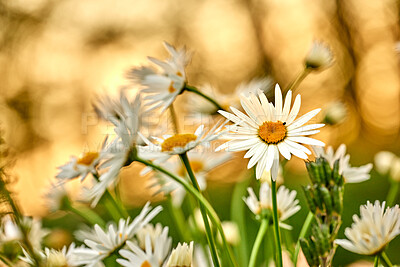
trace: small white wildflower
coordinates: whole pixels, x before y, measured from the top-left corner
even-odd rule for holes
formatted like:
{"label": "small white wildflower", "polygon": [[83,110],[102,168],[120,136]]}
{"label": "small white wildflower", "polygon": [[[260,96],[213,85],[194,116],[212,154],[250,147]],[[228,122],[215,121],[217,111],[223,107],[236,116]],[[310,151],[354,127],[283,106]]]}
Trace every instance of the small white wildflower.
{"label": "small white wildflower", "polygon": [[148,101],[144,104],[149,107],[147,111],[159,108],[161,108],[161,113],[170,106],[178,95],[181,93],[184,88],[186,77],[185,67],[186,67],[190,60],[190,55],[187,53],[185,48],[177,50],[169,44],[165,42],[164,44],[171,57],[165,61],[161,61],[155,58],[149,57],[150,61],[159,67],[159,70],[149,67],[134,68],[128,72],[128,76],[133,82],[138,83],[144,88],[140,91],[145,94],[144,100]]}
{"label": "small white wildflower", "polygon": [[375,204],[371,204],[368,200],[367,204],[360,207],[360,218],[356,214],[353,217],[354,222],[351,227],[345,229],[345,234],[348,239],[339,239],[335,240],[335,243],[352,252],[365,255],[373,255],[382,251],[390,241],[400,234],[400,209],[398,205],[394,207],[385,209],[385,201],[381,205],[379,201],[375,201]]}
{"label": "small white wildflower", "polygon": [[[263,212],[267,210],[272,212],[273,208],[272,199],[272,194],[271,189],[268,183],[262,183],[260,188],[259,199],[257,197],[254,192],[252,188],[249,187],[248,190],[249,196],[243,199],[249,208],[256,216],[260,216]],[[283,222],[293,215],[298,212],[301,208],[298,204],[299,202],[296,198],[297,192],[294,190],[291,191],[282,185],[278,188],[277,195],[277,208],[279,216],[279,220]],[[283,228],[291,230],[292,226],[282,223],[278,224]]]}
{"label": "small white wildflower", "polygon": [[352,167],[349,162],[350,160],[350,155],[346,154],[346,145],[342,144],[338,148],[335,153],[331,146],[326,148],[326,152],[322,147],[312,147],[317,157],[322,157],[326,159],[332,168],[333,168],[335,161],[339,159],[339,174],[343,175],[346,183],[356,183],[365,181],[370,178],[370,172],[373,166],[371,163],[358,167]]}

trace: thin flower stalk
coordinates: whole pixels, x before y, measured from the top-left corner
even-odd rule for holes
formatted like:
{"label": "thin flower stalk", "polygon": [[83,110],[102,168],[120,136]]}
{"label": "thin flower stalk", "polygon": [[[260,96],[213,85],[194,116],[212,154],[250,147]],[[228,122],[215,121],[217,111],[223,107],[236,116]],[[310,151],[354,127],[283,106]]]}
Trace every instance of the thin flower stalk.
{"label": "thin flower stalk", "polygon": [[194,187],[190,185],[184,180],[175,175],[161,167],[154,164],[146,160],[136,157],[135,161],[142,163],[170,177],[175,181],[182,185],[190,194],[200,202],[200,204],[204,206],[207,211],[209,217],[212,222],[217,228],[222,238],[224,248],[228,253],[229,259],[232,265],[232,266],[239,267],[234,256],[231,248],[228,244],[227,240],[221,225],[221,222],[217,214],[213,208],[204,196],[199,193]]}
{"label": "thin flower stalk", "polygon": [[269,225],[269,221],[265,218],[264,218],[261,223],[256,239],[254,243],[250,258],[249,265],[247,266],[251,267],[255,267],[256,265],[257,256],[263,239],[267,231]]}
{"label": "thin flower stalk", "polygon": [[274,226],[275,240],[275,244],[277,252],[275,257],[276,261],[276,266],[281,267],[283,266],[282,259],[282,253],[281,242],[279,226],[279,220],[277,207],[276,188],[276,183],[277,182],[272,179],[271,180],[272,199],[273,207],[273,220]]}
{"label": "thin flower stalk", "polygon": [[[218,258],[215,240],[213,236],[212,230],[209,223],[207,213],[205,209],[202,205],[200,205],[200,209],[203,219],[207,237],[208,245],[209,243],[212,259],[215,266],[220,266],[219,260]],[[197,191],[201,194],[200,188],[190,165],[190,163],[186,153],[184,153],[179,155],[185,167],[193,185]]]}
{"label": "thin flower stalk", "polygon": [[185,86],[184,90],[195,93],[196,94],[202,97],[207,100],[214,105],[215,105],[218,110],[225,110],[217,101],[203,93],[195,87],[194,86],[186,85]]}

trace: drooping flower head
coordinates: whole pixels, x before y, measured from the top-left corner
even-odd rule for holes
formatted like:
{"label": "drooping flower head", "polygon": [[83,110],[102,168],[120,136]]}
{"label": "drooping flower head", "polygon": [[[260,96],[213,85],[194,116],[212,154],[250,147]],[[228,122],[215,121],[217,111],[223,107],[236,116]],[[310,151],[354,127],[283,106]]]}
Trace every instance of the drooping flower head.
{"label": "drooping flower head", "polygon": [[326,159],[331,167],[333,168],[335,161],[339,159],[339,174],[343,176],[346,183],[356,183],[365,181],[370,178],[370,172],[373,167],[371,163],[358,167],[352,167],[349,162],[350,158],[350,155],[346,154],[346,145],[342,144],[338,148],[335,153],[331,146],[327,147],[326,152],[323,148],[314,146],[313,149],[317,157],[322,157]]}
{"label": "drooping flower head", "polygon": [[[294,190],[291,191],[282,185],[278,188],[277,195],[277,207],[279,216],[280,224],[279,224],[282,228],[291,229],[292,227],[282,222],[284,221],[299,211],[301,207],[297,204],[300,202],[296,199],[297,192]],[[251,211],[257,216],[265,216],[266,211],[272,213],[273,208],[272,199],[272,192],[270,187],[268,183],[262,183],[260,189],[259,196],[259,200],[250,186],[248,189],[249,196],[243,199]]]}
{"label": "drooping flower head", "polygon": [[149,57],[149,60],[156,65],[160,69],[156,69],[151,67],[146,67],[134,68],[129,71],[128,76],[133,82],[138,83],[142,86],[142,93],[147,94],[144,98],[147,102],[148,110],[152,110],[157,108],[161,108],[161,112],[168,108],[173,102],[177,96],[181,93],[184,88],[186,77],[185,68],[191,59],[185,48],[178,50],[166,42],[164,44],[171,57],[164,61]]}
{"label": "drooping flower head", "polygon": [[360,218],[356,215],[353,216],[353,223],[351,228],[345,228],[345,234],[348,239],[339,239],[335,240],[335,243],[352,252],[365,255],[373,255],[380,252],[385,249],[386,245],[398,235],[400,234],[400,209],[398,205],[394,207],[385,209],[385,201],[381,205],[379,201],[375,201],[375,205],[368,201],[367,204],[360,207]]}
{"label": "drooping flower head", "polygon": [[275,86],[275,106],[271,103],[269,103],[267,97],[261,92],[257,95],[250,93],[249,97],[241,96],[241,104],[246,114],[233,107],[230,108],[234,114],[220,110],[219,113],[236,124],[232,126],[228,126],[230,133],[227,138],[233,139],[217,148],[217,151],[223,149],[227,151],[241,151],[248,150],[244,157],[249,158],[248,169],[257,164],[256,171],[256,178],[260,179],[263,171],[271,169],[272,178],[275,180],[277,176],[279,167],[279,153],[289,161],[292,154],[303,159],[307,159],[307,154],[311,154],[311,150],[298,143],[321,146],[325,146],[323,142],[305,136],[311,135],[319,132],[318,128],[321,128],[325,124],[313,124],[302,126],[306,123],[318,113],[321,109],[316,109],[296,119],[300,109],[300,95],[297,95],[292,108],[290,108],[291,104],[292,93],[289,89],[283,104],[282,94],[279,85]]}
{"label": "drooping flower head", "polygon": [[124,94],[121,94],[121,110],[118,117],[110,117],[110,120],[115,126],[114,130],[116,134],[116,137],[112,142],[103,144],[102,155],[103,161],[98,168],[98,170],[101,174],[98,181],[94,182],[93,187],[85,191],[85,198],[91,201],[93,206],[97,205],[97,204],[104,192],[118,180],[120,170],[131,162],[128,160],[132,154],[136,154],[137,145],[138,143],[138,134],[141,124],[141,118],[142,114],[141,107],[141,97],[139,93],[132,102],[127,99]]}

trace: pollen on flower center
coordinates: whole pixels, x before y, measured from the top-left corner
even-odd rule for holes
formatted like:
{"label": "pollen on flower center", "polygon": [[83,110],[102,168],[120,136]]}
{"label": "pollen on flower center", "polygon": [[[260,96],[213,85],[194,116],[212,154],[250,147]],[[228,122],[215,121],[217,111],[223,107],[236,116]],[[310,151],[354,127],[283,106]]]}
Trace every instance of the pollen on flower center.
{"label": "pollen on flower center", "polygon": [[143,262],[140,267],[151,267],[151,265],[147,260]]}
{"label": "pollen on flower center", "polygon": [[281,142],[286,136],[287,131],[285,126],[281,121],[273,122],[269,121],[265,121],[259,128],[258,133],[259,137],[267,143],[270,144],[275,144]]}
{"label": "pollen on flower center", "polygon": [[197,136],[193,134],[177,134],[173,136],[168,138],[162,143],[161,148],[163,152],[166,152],[173,151],[173,148],[178,147],[183,147],[189,143],[189,142],[194,141],[197,139]]}
{"label": "pollen on flower center", "polygon": [[99,153],[97,152],[86,152],[82,157],[77,160],[77,164],[85,165],[87,166],[91,165],[94,161],[95,159],[99,157]]}

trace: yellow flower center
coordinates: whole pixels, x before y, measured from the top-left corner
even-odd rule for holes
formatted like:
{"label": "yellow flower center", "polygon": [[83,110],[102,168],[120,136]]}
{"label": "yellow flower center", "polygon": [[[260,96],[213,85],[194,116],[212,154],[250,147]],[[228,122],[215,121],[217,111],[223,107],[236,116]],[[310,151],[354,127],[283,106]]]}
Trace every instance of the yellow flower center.
{"label": "yellow flower center", "polygon": [[[201,161],[195,160],[191,160],[190,163],[190,165],[194,173],[197,173],[203,170],[204,168],[204,163]],[[178,173],[181,177],[186,175],[186,167],[185,169],[182,165],[181,167],[178,171]]]}
{"label": "yellow flower center", "polygon": [[151,265],[147,260],[143,262],[140,267],[151,267]]}
{"label": "yellow flower center", "polygon": [[285,125],[285,124],[280,121],[275,122],[267,121],[266,120],[259,128],[258,133],[259,137],[267,143],[270,144],[276,144],[282,141],[286,136],[287,131]]}
{"label": "yellow flower center", "polygon": [[96,159],[99,157],[99,153],[97,152],[86,152],[82,157],[77,160],[77,164],[85,165],[87,166],[91,165],[94,161]]}
{"label": "yellow flower center", "polygon": [[182,77],[183,77],[183,75],[179,70],[176,74],[177,76]]}
{"label": "yellow flower center", "polygon": [[194,141],[197,139],[197,136],[193,134],[177,134],[173,136],[168,138],[162,143],[161,148],[162,148],[162,152],[168,152],[173,151],[173,148],[178,147],[182,147],[186,146],[189,142]]}

